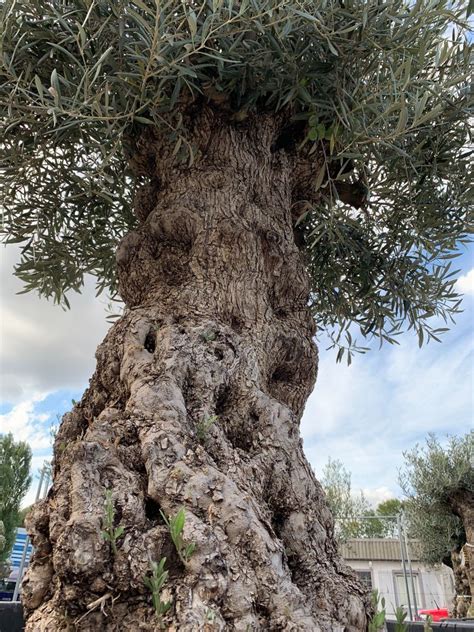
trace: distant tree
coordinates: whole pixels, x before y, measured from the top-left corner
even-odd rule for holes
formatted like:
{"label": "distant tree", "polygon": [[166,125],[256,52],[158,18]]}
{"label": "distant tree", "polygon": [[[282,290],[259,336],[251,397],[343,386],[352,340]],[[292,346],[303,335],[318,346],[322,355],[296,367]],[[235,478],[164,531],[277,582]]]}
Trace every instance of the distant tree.
{"label": "distant tree", "polygon": [[[452,566],[456,577],[461,577],[459,565],[461,550],[464,558],[463,566],[466,574],[466,582],[461,591],[464,595],[467,590],[474,594],[474,470],[473,466],[474,450],[474,431],[462,437],[451,437],[446,448],[442,447],[434,435],[429,436],[423,449],[417,445],[413,450],[405,453],[406,466],[400,478],[400,483],[407,497],[404,507],[409,522],[410,534],[420,540],[422,558],[429,564],[444,562]],[[472,604],[469,613],[474,614]]]}
{"label": "distant tree", "polygon": [[403,507],[403,503],[400,499],[392,498],[384,501],[378,504],[376,510],[377,514],[383,517],[393,517],[398,515],[402,511]]}
{"label": "distant tree", "polygon": [[392,498],[394,499],[389,499],[378,504],[375,513],[381,518],[380,522],[382,535],[379,537],[393,537],[397,535],[397,524],[396,517],[403,509],[403,503],[400,499]]}
{"label": "distant tree", "polygon": [[327,501],[337,522],[336,531],[340,541],[344,541],[350,538],[377,538],[392,537],[396,535],[396,521],[393,517],[400,513],[403,503],[397,499],[390,499],[379,504],[375,510],[371,508],[368,501],[361,491],[358,496],[353,494],[351,486],[351,473],[346,470],[341,461],[329,459],[324,469],[321,482],[326,493]]}
{"label": "distant tree", "polygon": [[326,494],[326,499],[336,521],[336,533],[339,541],[344,541],[350,538],[354,538],[363,537],[365,527],[361,517],[370,513],[370,506],[362,491],[358,497],[353,495],[351,487],[351,473],[347,471],[341,461],[329,458],[327,463],[323,470],[321,482]]}
{"label": "distant tree", "polygon": [[27,443],[14,441],[12,434],[7,434],[0,437],[0,520],[3,524],[5,542],[3,548],[0,552],[0,561],[6,560],[10,553],[14,540],[19,518],[20,504],[31,482],[31,478],[29,474],[31,462],[31,450]]}

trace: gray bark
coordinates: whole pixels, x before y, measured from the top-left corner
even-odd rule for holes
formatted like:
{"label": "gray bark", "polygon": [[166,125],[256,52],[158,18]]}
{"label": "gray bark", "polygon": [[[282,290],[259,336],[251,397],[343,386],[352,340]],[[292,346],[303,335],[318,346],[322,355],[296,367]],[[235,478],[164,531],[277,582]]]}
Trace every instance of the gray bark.
{"label": "gray bark", "polygon": [[[159,626],[144,579],[151,562],[166,556],[170,574],[162,596],[173,603],[163,620],[164,629],[181,631],[214,630],[363,631],[366,627],[367,597],[355,577],[337,554],[332,518],[321,489],[303,453],[299,424],[307,397],[314,387],[317,369],[314,321],[307,307],[309,288],[303,255],[295,243],[292,209],[302,200],[310,170],[282,151],[271,151],[279,123],[277,119],[260,117],[240,125],[223,124],[216,113],[204,112],[196,125],[197,159],[193,167],[170,168],[170,150],[150,134],[140,140],[132,166],[153,178],[137,198],[138,229],[124,239],[117,252],[121,294],[128,308],[97,350],[97,369],[81,402],[64,418],[55,442],[54,485],[47,499],[35,508],[28,526],[36,549],[23,589],[29,632],[75,629],[83,631],[156,630]],[[184,540],[197,546],[187,565],[179,560],[159,511],[174,516],[182,506],[185,510]],[[104,523],[104,490],[112,488],[117,524],[126,527],[115,554],[101,535]]]}
{"label": "gray bark", "polygon": [[454,513],[461,519],[466,536],[466,542],[459,552],[452,555],[453,563],[453,568],[456,580],[456,593],[460,596],[456,599],[455,608],[455,612],[456,616],[461,617],[465,616],[474,617],[474,605],[472,602],[472,596],[474,593],[474,491],[470,489],[458,489],[450,494],[448,501]]}

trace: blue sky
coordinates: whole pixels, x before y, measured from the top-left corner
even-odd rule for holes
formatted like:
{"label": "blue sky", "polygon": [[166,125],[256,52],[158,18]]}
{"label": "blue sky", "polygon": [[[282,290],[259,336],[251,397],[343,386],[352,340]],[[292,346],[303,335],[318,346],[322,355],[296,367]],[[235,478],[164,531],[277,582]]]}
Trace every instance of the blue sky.
{"label": "blue sky", "polygon": [[[329,458],[340,459],[351,473],[354,492],[362,489],[373,503],[401,494],[397,484],[398,471],[403,463],[403,452],[422,442],[430,431],[442,438],[450,434],[463,434],[473,426],[474,394],[474,262],[472,248],[455,262],[462,270],[459,287],[465,293],[464,312],[458,317],[456,326],[444,337],[442,344],[432,343],[419,350],[416,337],[410,333],[400,338],[401,346],[387,345],[364,356],[357,356],[351,367],[335,363],[335,354],[324,350],[324,342],[320,346],[320,362],[318,382],[308,402],[302,422],[302,432],[306,454],[318,476]],[[17,251],[11,248],[0,250],[0,331],[2,342],[0,372],[0,432],[12,432],[17,439],[27,440],[33,448],[33,470],[35,474],[51,453],[51,427],[57,424],[57,417],[71,408],[71,400],[80,398],[95,367],[94,351],[108,329],[104,300],[95,298],[92,282],[86,284],[83,294],[71,296],[72,310],[67,312],[33,295],[16,295],[22,286],[11,274]],[[34,496],[35,481],[24,503],[32,502]]]}

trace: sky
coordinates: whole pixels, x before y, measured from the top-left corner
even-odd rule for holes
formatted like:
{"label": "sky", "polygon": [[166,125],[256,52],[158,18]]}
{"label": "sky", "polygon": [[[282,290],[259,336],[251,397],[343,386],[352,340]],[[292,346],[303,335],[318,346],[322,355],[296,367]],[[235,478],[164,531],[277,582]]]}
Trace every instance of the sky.
{"label": "sky", "polygon": [[[403,464],[403,452],[423,444],[428,433],[433,432],[444,442],[449,435],[466,433],[474,424],[474,249],[465,252],[456,262],[463,269],[457,286],[465,295],[462,314],[440,344],[433,342],[419,350],[414,334],[402,335],[400,346],[377,347],[366,355],[356,356],[351,366],[336,364],[334,351],[326,351],[324,341],[320,346],[320,363],[317,385],[307,404],[301,427],[305,451],[318,478],[329,458],[339,459],[352,475],[353,492],[361,490],[374,505],[388,498],[402,497],[398,484],[398,473]],[[71,311],[65,311],[32,293],[17,295],[23,286],[12,274],[18,251],[14,247],[0,248],[0,433],[12,432],[16,440],[27,440],[33,451],[32,469],[35,479],[22,505],[33,503],[38,481],[38,470],[51,455],[52,430],[61,415],[72,407],[72,400],[79,400],[95,367],[95,350],[110,326],[106,319],[106,299],[95,296],[93,279],[88,279],[82,295],[70,295]]]}

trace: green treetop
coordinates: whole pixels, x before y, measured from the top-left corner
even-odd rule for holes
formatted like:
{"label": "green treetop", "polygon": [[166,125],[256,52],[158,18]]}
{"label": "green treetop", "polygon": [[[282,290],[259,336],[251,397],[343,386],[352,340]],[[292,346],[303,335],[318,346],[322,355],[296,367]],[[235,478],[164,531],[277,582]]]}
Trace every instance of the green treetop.
{"label": "green treetop", "polygon": [[203,158],[192,142],[196,109],[209,108],[220,111],[222,124],[244,127],[264,116],[280,117],[281,133],[267,150],[293,152],[310,166],[313,193],[300,200],[294,209],[312,282],[312,304],[317,322],[334,335],[341,352],[354,344],[348,328],[352,324],[362,335],[391,341],[406,326],[417,331],[420,343],[439,334],[429,323],[433,315],[449,319],[459,306],[450,259],[472,229],[472,169],[468,144],[471,90],[465,2],[434,0],[371,2],[359,0],[179,0],[5,0],[0,6],[2,75],[0,91],[3,219],[5,242],[21,244],[21,261],[15,271],[28,289],[67,303],[67,291],[80,290],[85,273],[96,274],[99,290],[116,288],[114,253],[119,238],[136,224],[131,205],[136,185],[155,175],[153,163],[142,165],[148,130],[163,140],[163,155],[174,169],[192,169]]}
{"label": "green treetop", "polygon": [[389,499],[378,504],[375,510],[371,508],[370,504],[362,492],[356,495],[352,492],[351,473],[345,469],[341,461],[329,458],[323,470],[321,482],[326,494],[327,502],[336,521],[336,533],[339,541],[343,542],[351,538],[381,538],[398,536],[397,517],[403,509],[403,503],[397,499]]}

